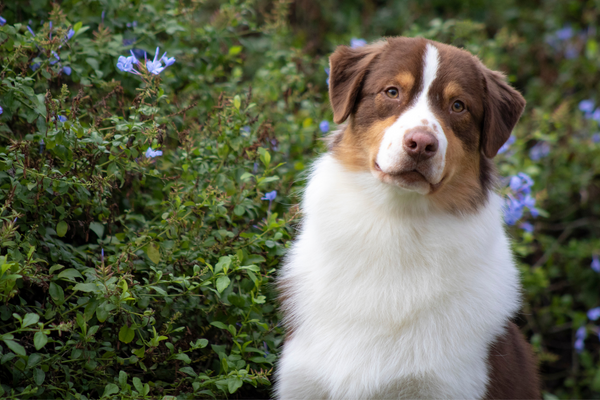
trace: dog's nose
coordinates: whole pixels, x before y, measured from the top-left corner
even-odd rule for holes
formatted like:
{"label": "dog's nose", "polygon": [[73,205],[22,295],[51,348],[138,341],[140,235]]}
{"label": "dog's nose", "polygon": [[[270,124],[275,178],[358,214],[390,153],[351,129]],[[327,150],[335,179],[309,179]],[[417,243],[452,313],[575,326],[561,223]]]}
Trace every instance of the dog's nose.
{"label": "dog's nose", "polygon": [[433,157],[436,153],[439,146],[438,140],[430,133],[424,130],[419,130],[408,133],[404,138],[403,146],[408,155],[417,161],[423,161]]}

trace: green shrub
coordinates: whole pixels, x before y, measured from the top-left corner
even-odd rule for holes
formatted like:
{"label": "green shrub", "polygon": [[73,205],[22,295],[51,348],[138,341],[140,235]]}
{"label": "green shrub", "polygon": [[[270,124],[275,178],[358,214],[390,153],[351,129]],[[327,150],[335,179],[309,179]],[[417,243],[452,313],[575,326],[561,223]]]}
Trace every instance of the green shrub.
{"label": "green shrub", "polygon": [[[592,25],[597,12],[590,3],[552,0],[541,5],[507,1],[445,2],[381,1],[376,3],[361,2],[307,1],[291,3],[291,25],[287,23],[289,2],[232,1],[228,2],[130,1],[64,1],[59,7],[44,0],[6,3],[0,14],[6,21],[0,32],[0,398],[130,398],[269,397],[271,376],[283,336],[272,282],[298,219],[298,198],[309,162],[325,148],[319,139],[331,119],[326,92],[327,53],[356,37],[376,39],[383,35],[419,35],[467,48],[492,68],[503,70],[528,99],[527,109],[514,134],[515,140],[497,160],[507,198],[523,202],[529,188],[510,189],[510,178],[524,172],[533,179],[532,203],[509,227],[522,274],[526,302],[519,322],[538,354],[544,376],[545,399],[600,396],[600,348],[595,311],[600,304],[600,275],[595,269],[600,250],[600,149],[596,106],[600,104],[598,36]],[[155,75],[144,71],[144,50],[152,61],[158,46],[177,61]],[[121,71],[131,51],[141,63],[132,66],[143,75]]]}
{"label": "green shrub", "polygon": [[[268,396],[269,380],[282,334],[276,311],[272,279],[291,233],[297,209],[289,210],[291,186],[306,154],[311,155],[316,127],[313,121],[322,101],[299,71],[308,61],[276,37],[283,29],[284,8],[276,9],[267,19],[258,21],[250,3],[234,2],[213,7],[183,6],[175,2],[134,3],[115,2],[103,12],[94,1],[88,1],[32,10],[14,4],[2,13],[9,23],[0,28],[0,56],[2,60],[0,165],[1,233],[0,392],[3,398],[90,398],[223,397],[239,390]],[[143,48],[152,56],[157,45],[177,61],[156,75],[145,70]],[[134,66],[142,75],[120,72],[116,64],[132,47],[140,62]],[[28,27],[15,18],[24,14],[36,20]]]}

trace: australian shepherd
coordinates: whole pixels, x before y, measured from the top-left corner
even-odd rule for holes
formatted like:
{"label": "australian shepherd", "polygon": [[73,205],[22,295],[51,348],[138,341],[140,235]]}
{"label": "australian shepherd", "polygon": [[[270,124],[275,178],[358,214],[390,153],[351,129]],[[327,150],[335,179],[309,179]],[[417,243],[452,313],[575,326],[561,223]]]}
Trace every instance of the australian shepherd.
{"label": "australian shepherd", "polygon": [[524,108],[524,98],[507,84],[504,76],[485,67],[480,60],[462,49],[421,38],[391,38],[358,48],[340,46],[330,58],[330,97],[334,120],[341,127],[329,137],[329,151],[315,162],[302,201],[303,220],[300,232],[287,257],[278,281],[287,333],[277,370],[275,393],[278,399],[377,399],[422,398],[466,399],[499,398],[505,399],[540,398],[538,374],[529,345],[511,320],[520,309],[520,279],[503,226],[502,199],[494,192],[495,180],[492,159],[509,137]]}

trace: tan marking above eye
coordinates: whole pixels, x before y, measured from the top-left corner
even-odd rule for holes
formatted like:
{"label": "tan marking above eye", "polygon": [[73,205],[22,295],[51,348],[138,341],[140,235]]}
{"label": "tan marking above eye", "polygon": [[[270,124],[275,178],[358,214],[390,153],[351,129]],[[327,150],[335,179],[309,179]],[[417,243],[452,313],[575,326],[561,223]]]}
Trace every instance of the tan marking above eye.
{"label": "tan marking above eye", "polygon": [[453,98],[454,98],[458,97],[462,95],[462,91],[460,85],[454,81],[450,81],[445,87],[443,91],[444,99],[448,102]]}
{"label": "tan marking above eye", "polygon": [[406,71],[402,71],[396,75],[396,79],[398,83],[403,89],[405,92],[409,92],[412,88],[414,84],[415,80],[415,78],[411,73]]}

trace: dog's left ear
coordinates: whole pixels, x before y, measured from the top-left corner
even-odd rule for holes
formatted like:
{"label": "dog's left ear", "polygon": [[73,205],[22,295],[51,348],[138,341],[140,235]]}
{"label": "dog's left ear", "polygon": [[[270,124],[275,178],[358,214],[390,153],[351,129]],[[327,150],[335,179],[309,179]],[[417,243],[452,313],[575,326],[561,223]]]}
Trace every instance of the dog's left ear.
{"label": "dog's left ear", "polygon": [[481,145],[481,149],[486,157],[493,158],[501,147],[509,138],[524,109],[526,103],[523,97],[519,92],[508,85],[504,76],[499,72],[489,70],[481,64],[484,76],[486,90],[484,104],[484,116]]}
{"label": "dog's left ear", "polygon": [[339,46],[336,50],[330,57],[330,69],[329,90],[330,100],[334,115],[334,122],[337,124],[344,122],[352,112],[356,103],[365,76],[371,63],[381,52],[386,42],[377,43],[356,48],[352,48],[347,46]]}

